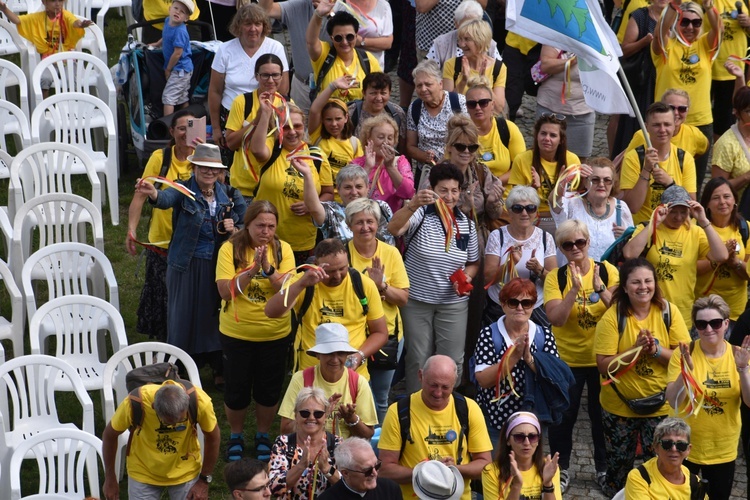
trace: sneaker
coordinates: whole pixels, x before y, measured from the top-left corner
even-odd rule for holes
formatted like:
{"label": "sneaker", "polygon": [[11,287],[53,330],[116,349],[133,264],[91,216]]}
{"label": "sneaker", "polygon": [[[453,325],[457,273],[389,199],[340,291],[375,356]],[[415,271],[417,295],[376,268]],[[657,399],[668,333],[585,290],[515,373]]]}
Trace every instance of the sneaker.
{"label": "sneaker", "polygon": [[560,484],[561,492],[562,494],[566,493],[567,490],[569,486],[570,480],[569,473],[567,469],[561,469],[560,472]]}
{"label": "sneaker", "polygon": [[596,483],[604,490],[606,483],[607,477],[607,473],[604,471],[597,471],[596,474]]}

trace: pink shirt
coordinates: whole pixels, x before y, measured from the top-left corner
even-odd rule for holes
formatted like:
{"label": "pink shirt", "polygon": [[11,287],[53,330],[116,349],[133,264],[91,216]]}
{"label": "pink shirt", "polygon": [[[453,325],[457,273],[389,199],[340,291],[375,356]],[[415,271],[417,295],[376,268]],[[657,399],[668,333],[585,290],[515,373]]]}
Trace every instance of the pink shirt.
{"label": "pink shirt", "polygon": [[[372,199],[385,201],[390,207],[394,213],[401,208],[405,199],[410,199],[414,196],[415,192],[413,176],[410,163],[406,157],[402,155],[397,159],[397,167],[403,179],[399,187],[395,188],[387,169],[383,167],[380,172],[378,184],[373,187],[374,178],[377,168],[373,168],[368,174],[370,184],[372,191]],[[365,167],[365,155],[352,160],[352,163],[360,166]]]}

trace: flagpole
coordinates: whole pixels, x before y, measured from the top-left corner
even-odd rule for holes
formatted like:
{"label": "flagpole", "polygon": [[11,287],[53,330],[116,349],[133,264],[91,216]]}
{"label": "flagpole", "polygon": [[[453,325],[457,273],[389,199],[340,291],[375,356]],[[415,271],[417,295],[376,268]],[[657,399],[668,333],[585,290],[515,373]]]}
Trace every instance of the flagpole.
{"label": "flagpole", "polygon": [[647,148],[651,148],[652,146],[650,138],[638,106],[636,102],[627,78],[621,65],[619,65],[618,72],[623,88],[630,103],[643,134]]}

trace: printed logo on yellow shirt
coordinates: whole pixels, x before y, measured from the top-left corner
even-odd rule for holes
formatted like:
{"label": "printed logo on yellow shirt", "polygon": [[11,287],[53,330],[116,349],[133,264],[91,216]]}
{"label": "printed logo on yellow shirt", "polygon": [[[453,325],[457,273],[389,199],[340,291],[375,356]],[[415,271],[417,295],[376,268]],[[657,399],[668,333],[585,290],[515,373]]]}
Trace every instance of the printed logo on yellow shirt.
{"label": "printed logo on yellow shirt", "polygon": [[722,20],[724,29],[722,36],[722,41],[725,42],[733,41],[735,37],[736,29],[736,23],[731,22],[735,19],[732,16],[732,12],[728,11],[724,11],[721,15]]}
{"label": "printed logo on yellow shirt", "polygon": [[302,200],[302,190],[298,186],[295,178],[302,178],[301,174],[294,169],[294,167],[290,165],[286,170],[287,178],[284,183],[282,191],[283,196],[288,198]]}
{"label": "printed logo on yellow shirt", "polygon": [[582,297],[578,296],[576,298],[576,302],[578,305],[578,325],[580,329],[587,330],[596,327],[596,320],[589,312],[584,306]]}
{"label": "printed logo on yellow shirt", "polygon": [[344,316],[344,307],[343,300],[332,300],[327,302],[323,301],[322,307],[319,309],[322,319],[323,323],[332,321],[325,319],[332,317],[340,318]]}
{"label": "printed logo on yellow shirt", "polygon": [[251,302],[267,302],[267,299],[260,286],[256,281],[252,280],[249,288],[246,293],[247,299]]}
{"label": "printed logo on yellow shirt", "polygon": [[683,64],[679,72],[679,78],[682,83],[686,85],[691,85],[695,84],[697,80],[696,75],[697,69],[693,66],[698,63],[700,59],[698,55],[685,52],[682,57],[681,60]]}
{"label": "printed logo on yellow shirt", "polygon": [[[436,427],[428,426],[428,433],[424,440],[426,441],[428,445],[449,445],[456,437],[455,431],[446,426],[434,426]],[[453,437],[453,440],[448,438]]]}
{"label": "printed logo on yellow shirt", "polygon": [[157,429],[157,440],[156,447],[158,451],[165,455],[177,454],[177,442],[169,436],[168,432],[172,431],[164,431],[161,429]]}
{"label": "printed logo on yellow shirt", "polygon": [[654,372],[650,365],[650,360],[644,357],[639,357],[635,367],[635,371],[639,376],[644,377],[653,376]]}

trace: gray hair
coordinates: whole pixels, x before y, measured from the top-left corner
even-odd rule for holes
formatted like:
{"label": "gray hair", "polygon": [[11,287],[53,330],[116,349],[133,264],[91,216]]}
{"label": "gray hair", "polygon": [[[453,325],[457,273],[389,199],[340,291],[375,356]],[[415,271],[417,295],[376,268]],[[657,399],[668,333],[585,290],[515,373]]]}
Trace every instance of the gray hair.
{"label": "gray hair", "polygon": [[526,201],[530,202],[538,207],[540,203],[540,199],[536,189],[529,186],[521,185],[515,185],[510,191],[507,196],[505,204],[508,207],[521,202]]}
{"label": "gray hair", "polygon": [[483,15],[483,9],[480,3],[475,0],[463,0],[456,9],[454,13],[454,21],[457,26],[467,19],[482,19]]}
{"label": "gray hair", "polygon": [[363,212],[374,217],[379,224],[381,217],[381,210],[379,204],[374,200],[367,198],[358,198],[348,204],[345,209],[345,216],[346,222],[350,227],[354,216]]}
{"label": "gray hair", "polygon": [[295,402],[294,409],[296,413],[300,408],[302,404],[311,399],[326,408],[328,404],[328,399],[322,389],[317,387],[304,387],[298,392]]}
{"label": "gray hair", "polygon": [[424,59],[416,66],[412,72],[413,79],[416,79],[420,75],[425,75],[431,77],[438,82],[442,82],[442,73],[438,65],[435,61],[428,59]]}
{"label": "gray hair", "polygon": [[590,237],[588,227],[586,223],[576,219],[569,219],[560,224],[555,233],[555,242],[558,247],[564,242],[570,239],[573,234],[580,233],[587,241]]}
{"label": "gray hair", "polygon": [[358,465],[354,457],[357,452],[369,451],[372,452],[372,446],[369,441],[358,437],[351,437],[344,440],[335,448],[334,453],[335,462],[338,469],[353,469]]}
{"label": "gray hair", "polygon": [[656,448],[657,443],[667,435],[679,435],[686,436],[688,442],[690,442],[691,429],[685,421],[681,419],[673,417],[668,417],[660,422],[655,429],[653,437],[653,444]]}
{"label": "gray hair", "polygon": [[708,296],[699,298],[694,303],[691,312],[692,321],[695,322],[697,313],[703,310],[708,309],[716,310],[721,316],[725,320],[730,317],[730,308],[725,300],[720,296],[716,294],[711,294]]}
{"label": "gray hair", "polygon": [[369,185],[369,180],[368,175],[364,168],[358,165],[354,164],[348,164],[340,170],[336,176],[336,185],[338,189],[345,181],[348,181],[358,179],[363,179],[366,185]]}
{"label": "gray hair", "polygon": [[168,420],[174,422],[180,421],[188,410],[189,406],[189,396],[181,385],[173,384],[164,384],[155,392],[153,403],[153,407],[157,415],[161,419]]}

